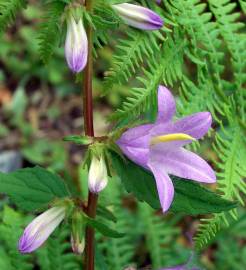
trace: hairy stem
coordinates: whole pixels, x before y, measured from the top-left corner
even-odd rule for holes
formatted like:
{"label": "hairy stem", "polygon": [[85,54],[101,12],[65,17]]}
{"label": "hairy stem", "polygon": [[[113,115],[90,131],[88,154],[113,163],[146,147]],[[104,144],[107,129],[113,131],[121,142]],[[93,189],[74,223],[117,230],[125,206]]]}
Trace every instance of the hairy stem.
{"label": "hairy stem", "polygon": [[[85,134],[92,137],[94,136],[93,117],[93,109],[92,86],[93,64],[93,57],[92,53],[93,45],[93,32],[92,28],[89,24],[86,30],[87,31],[88,45],[88,61],[84,71],[83,90],[82,88],[83,94],[84,122]],[[94,229],[87,226],[86,231],[86,236],[85,259],[85,270],[94,270],[94,253],[95,255],[94,246]],[[89,192],[88,201],[87,211],[87,215],[93,218],[96,216],[97,201],[98,195]],[[86,0],[85,3],[87,11],[91,12],[93,8],[93,0]]]}

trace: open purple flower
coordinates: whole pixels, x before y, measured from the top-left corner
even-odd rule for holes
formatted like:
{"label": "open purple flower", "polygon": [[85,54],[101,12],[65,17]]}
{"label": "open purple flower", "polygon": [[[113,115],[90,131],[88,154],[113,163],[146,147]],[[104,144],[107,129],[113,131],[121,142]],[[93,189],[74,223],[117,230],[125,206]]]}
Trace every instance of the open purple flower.
{"label": "open purple flower", "polygon": [[211,126],[212,119],[210,112],[199,112],[176,121],[171,121],[176,111],[176,107],[174,98],[169,90],[163,86],[160,86],[158,92],[158,115],[155,123],[138,126],[130,129],[123,134],[117,143],[126,156],[134,162],[148,170],[151,170],[155,178],[159,197],[163,212],[168,210],[173,200],[174,194],[174,188],[171,180],[169,174],[177,176],[182,178],[194,180],[200,182],[213,183],[217,180],[214,172],[207,162],[197,155],[183,148],[185,145],[189,144],[195,139],[199,139],[205,135]]}
{"label": "open purple flower", "polygon": [[118,13],[121,18],[122,18],[124,22],[133,27],[145,30],[155,30],[160,29],[163,25],[163,21],[160,16],[151,10],[147,8],[137,5],[126,3],[122,3],[120,4],[111,5]]}
{"label": "open purple flower", "polygon": [[28,225],[24,231],[24,232],[19,241],[19,245],[18,247],[20,252],[23,253],[30,253],[32,252],[41,246],[55,229],[62,221],[65,217],[66,209],[65,207],[60,207],[56,206],[46,211],[37,217]]}

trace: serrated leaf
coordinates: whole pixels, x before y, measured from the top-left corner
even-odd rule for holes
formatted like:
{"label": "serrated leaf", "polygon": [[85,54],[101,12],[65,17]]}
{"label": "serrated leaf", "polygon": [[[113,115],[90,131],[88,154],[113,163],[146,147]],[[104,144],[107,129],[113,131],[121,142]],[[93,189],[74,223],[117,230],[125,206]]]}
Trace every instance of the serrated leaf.
{"label": "serrated leaf", "polygon": [[22,169],[12,173],[7,174],[3,173],[0,173],[0,192],[5,194],[9,196],[18,206],[24,210],[31,211],[45,206],[57,198],[61,198],[69,196],[68,191],[62,179],[57,175],[40,167],[30,168]]}
{"label": "serrated leaf", "polygon": [[[177,213],[183,213],[193,215],[214,213],[218,213],[230,210],[236,207],[237,203],[226,200],[217,194],[205,188],[198,183],[193,181],[176,177],[171,177],[175,188],[175,193],[174,200],[170,209],[170,211]],[[112,158],[112,164],[118,175],[121,179],[123,184],[128,192],[132,192],[140,201],[146,201],[152,208],[161,209],[160,205],[154,176],[150,173],[129,160],[125,162],[118,156],[111,152]]]}
{"label": "serrated leaf", "polygon": [[124,233],[120,233],[110,228],[106,225],[94,219],[87,217],[86,216],[87,222],[87,224],[97,230],[104,235],[109,237],[116,238],[120,238],[124,236],[125,235]]}

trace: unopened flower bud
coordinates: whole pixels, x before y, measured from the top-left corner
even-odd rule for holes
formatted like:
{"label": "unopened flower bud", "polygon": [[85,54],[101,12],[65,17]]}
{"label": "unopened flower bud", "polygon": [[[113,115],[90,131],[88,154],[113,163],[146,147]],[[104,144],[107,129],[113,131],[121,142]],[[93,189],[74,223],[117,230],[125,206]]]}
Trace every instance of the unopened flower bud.
{"label": "unopened flower bud", "polygon": [[103,156],[100,156],[100,158],[93,156],[90,167],[89,171],[89,175],[88,178],[89,178],[88,182],[89,190],[94,193],[98,193],[103,190],[106,186],[108,182],[107,170],[105,162]]}
{"label": "unopened flower bud", "polygon": [[72,217],[72,225],[71,244],[73,252],[79,255],[83,253],[85,246],[85,224],[84,219],[82,214],[79,210],[75,210]]}
{"label": "unopened flower bud", "polygon": [[20,252],[23,253],[30,253],[40,247],[47,239],[55,229],[62,221],[65,217],[66,213],[66,207],[62,206],[56,206],[46,211],[37,217],[28,225],[24,231],[24,232],[19,241],[19,245],[18,247]]}
{"label": "unopened flower bud", "polygon": [[78,235],[75,239],[72,234],[71,236],[71,243],[72,249],[74,253],[80,255],[84,252],[85,246],[85,239],[83,236],[83,239],[79,239]]}
{"label": "unopened flower bud", "polygon": [[116,4],[111,6],[117,11],[119,15],[123,20],[124,22],[133,27],[145,30],[153,30],[160,29],[163,25],[163,21],[160,16],[151,10],[147,8],[137,5],[127,3],[124,3],[120,4]]}
{"label": "unopened flower bud", "polygon": [[70,16],[67,21],[67,32],[65,44],[65,54],[67,62],[69,67],[72,71],[77,73],[83,70],[87,63],[88,53],[88,42],[86,33],[83,24],[81,17],[78,22],[76,22],[73,16]]}

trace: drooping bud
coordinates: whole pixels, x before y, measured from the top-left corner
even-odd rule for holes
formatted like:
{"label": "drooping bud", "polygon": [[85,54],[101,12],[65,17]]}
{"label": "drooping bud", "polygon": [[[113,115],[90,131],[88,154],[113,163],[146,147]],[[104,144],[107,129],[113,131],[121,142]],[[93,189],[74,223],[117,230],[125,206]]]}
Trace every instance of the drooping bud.
{"label": "drooping bud", "polygon": [[111,6],[117,11],[119,15],[123,20],[124,22],[133,27],[145,30],[155,30],[160,29],[163,25],[163,21],[160,16],[151,10],[147,8],[137,5],[125,3],[121,3],[123,4],[116,4]]}
{"label": "drooping bud", "polygon": [[66,207],[64,206],[55,206],[48,210],[43,213],[37,217],[28,225],[24,231],[24,232],[19,241],[19,243],[18,248],[21,253],[30,253],[32,252],[41,246],[47,239],[55,229],[62,221],[65,217],[66,213]]}
{"label": "drooping bud", "polygon": [[83,24],[81,17],[77,23],[72,15],[70,15],[67,21],[67,32],[65,44],[65,54],[67,62],[69,67],[72,71],[77,73],[83,70],[87,63],[88,53],[88,42],[86,33]]}
{"label": "drooping bud", "polygon": [[89,190],[94,193],[98,193],[103,190],[106,186],[108,182],[107,170],[106,166],[105,161],[102,155],[99,158],[94,155],[92,159],[89,171],[88,182]]}
{"label": "drooping bud", "polygon": [[85,224],[82,213],[78,210],[75,210],[72,217],[72,225],[71,244],[73,252],[79,255],[83,253],[85,246]]}

